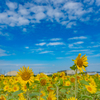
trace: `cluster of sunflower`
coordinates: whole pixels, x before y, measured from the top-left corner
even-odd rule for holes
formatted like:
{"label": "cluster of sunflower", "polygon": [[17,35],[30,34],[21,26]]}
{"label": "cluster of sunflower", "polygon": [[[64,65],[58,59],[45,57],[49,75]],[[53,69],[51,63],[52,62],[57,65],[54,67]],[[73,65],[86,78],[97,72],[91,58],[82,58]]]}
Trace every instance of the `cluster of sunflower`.
{"label": "cluster of sunflower", "polygon": [[[24,65],[22,68],[21,67],[16,77],[4,77],[4,75],[1,75],[0,78],[0,100],[100,100],[100,83],[100,76],[99,74],[93,75],[95,76],[86,75],[83,73],[82,73],[88,65],[86,64],[88,64],[87,60],[87,56],[85,55],[81,57],[81,54],[79,54],[77,58],[74,61],[74,65],[70,68],[73,70],[75,70],[76,74],[71,76],[65,75],[65,72],[58,73],[54,73],[51,77],[46,75],[43,73],[41,73],[36,76],[35,77],[31,68],[30,70],[28,66],[27,69]],[[77,73],[77,70],[81,72],[79,73]]]}

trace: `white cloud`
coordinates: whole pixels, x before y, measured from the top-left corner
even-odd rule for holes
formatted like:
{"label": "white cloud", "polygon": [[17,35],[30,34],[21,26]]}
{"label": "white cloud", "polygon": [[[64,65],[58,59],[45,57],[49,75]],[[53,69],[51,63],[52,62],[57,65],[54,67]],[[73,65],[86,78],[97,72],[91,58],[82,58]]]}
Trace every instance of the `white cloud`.
{"label": "white cloud", "polygon": [[72,32],[76,33],[79,31],[75,30]]}
{"label": "white cloud", "polygon": [[84,50],[72,50],[68,52],[79,52],[88,51],[88,49]]}
{"label": "white cloud", "polygon": [[67,13],[70,15],[74,15],[72,14],[80,16],[84,14],[85,12],[85,11],[82,7],[83,5],[79,2],[73,2],[72,1],[65,3],[65,5],[63,7],[64,10],[68,12]]}
{"label": "white cloud", "polygon": [[79,41],[71,44],[68,44],[69,49],[70,48],[74,48],[78,49],[79,48],[83,48],[83,47],[79,45],[85,43],[83,41]]}
{"label": "white cloud", "polygon": [[39,54],[51,53],[54,51],[42,51],[44,52],[40,52]]}
{"label": "white cloud", "polygon": [[48,0],[33,0],[34,2],[39,3],[48,3]]}
{"label": "white cloud", "polygon": [[24,5],[19,4],[18,14],[21,15],[26,16],[30,14],[30,10],[28,8],[27,10],[26,4]]}
{"label": "white cloud", "polygon": [[17,26],[18,25],[19,26],[24,25],[28,25],[29,24],[29,20],[23,17],[19,17],[18,20]]}
{"label": "white cloud", "polygon": [[76,49],[83,48],[82,46],[77,46],[73,44],[69,44],[68,47],[72,49]]}
{"label": "white cloud", "polygon": [[0,32],[0,35],[3,36],[9,36],[9,34],[8,33],[4,33]]}
{"label": "white cloud", "polygon": [[[76,26],[77,24],[77,20],[82,21],[86,21],[90,20],[90,17],[92,16],[84,16],[84,15],[89,14],[91,14],[89,13],[93,11],[93,8],[91,7],[87,9],[87,8],[85,9],[84,5],[80,2],[76,2],[68,0],[49,0],[51,1],[45,0],[36,0],[31,2],[29,2],[22,5],[23,4],[19,4],[19,6],[17,6],[17,3],[13,2],[8,2],[6,3],[9,8],[10,8],[9,10],[5,8],[3,12],[1,13],[0,14],[0,20],[1,18],[0,22],[1,24],[5,24],[10,26],[12,27],[16,26],[29,25],[31,23],[41,23],[41,19],[42,20],[48,21],[49,20],[53,22],[54,21],[56,21],[61,24],[66,26],[66,28],[71,28],[72,26]],[[41,3],[46,3],[46,5],[39,5]],[[87,2],[90,0],[86,0],[83,2]],[[39,4],[35,4],[34,2],[38,2]],[[95,2],[99,2],[98,0]],[[13,10],[16,9],[17,11]]]}
{"label": "white cloud", "polygon": [[67,1],[65,0],[52,0],[50,1],[54,3],[52,4],[56,4],[56,5],[64,3],[64,1]]}
{"label": "white cloud", "polygon": [[88,56],[89,57],[100,57],[100,53],[97,54]]}
{"label": "white cloud", "polygon": [[83,2],[89,5],[92,5],[94,2],[94,0],[84,0]]}
{"label": "white cloud", "polygon": [[100,45],[94,45],[96,46],[92,46],[95,47],[100,47]]}
{"label": "white cloud", "polygon": [[70,40],[74,40],[83,39],[87,39],[87,37],[83,36],[79,36],[81,37],[74,37],[67,39]]}
{"label": "white cloud", "polygon": [[96,0],[96,5],[99,6],[100,6],[100,0]]}
{"label": "white cloud", "polygon": [[26,47],[24,48],[29,49],[29,47]]}
{"label": "white cloud", "polygon": [[46,15],[47,13],[47,18],[51,20],[52,22],[54,19],[58,22],[60,22],[60,18],[63,18],[64,16],[64,15],[61,11],[61,10],[57,8],[55,10],[53,7],[50,6],[46,7],[47,11]]}
{"label": "white cloud", "polygon": [[42,46],[46,44],[45,42],[37,44],[34,45],[41,46]]}
{"label": "white cloud", "polygon": [[27,32],[26,28],[23,28],[23,32]]}
{"label": "white cloud", "polygon": [[6,2],[6,5],[10,8],[8,9],[15,10],[17,7],[17,3],[13,2]]}
{"label": "white cloud", "polygon": [[9,56],[9,54],[6,54],[6,51],[2,49],[0,49],[0,57],[5,56]]}
{"label": "white cloud", "polygon": [[33,53],[33,50],[37,52],[40,51],[45,50],[43,48],[40,48],[36,49],[31,49]]}
{"label": "white cloud", "polygon": [[62,45],[66,45],[62,42],[51,42],[47,44],[47,46],[51,46]]}
{"label": "white cloud", "polygon": [[79,41],[72,44],[77,44],[75,45],[79,44],[83,44],[85,42],[81,41]]}
{"label": "white cloud", "polygon": [[69,22],[66,26],[66,28],[71,28],[72,26],[76,26],[76,22],[75,21],[73,22]]}
{"label": "white cloud", "polygon": [[54,38],[50,39],[50,41],[54,41],[63,40],[60,38]]}
{"label": "white cloud", "polygon": [[68,47],[71,48],[73,47],[73,44],[69,44]]}
{"label": "white cloud", "polygon": [[43,12],[40,12],[35,14],[35,19],[38,20],[44,19],[46,16]]}

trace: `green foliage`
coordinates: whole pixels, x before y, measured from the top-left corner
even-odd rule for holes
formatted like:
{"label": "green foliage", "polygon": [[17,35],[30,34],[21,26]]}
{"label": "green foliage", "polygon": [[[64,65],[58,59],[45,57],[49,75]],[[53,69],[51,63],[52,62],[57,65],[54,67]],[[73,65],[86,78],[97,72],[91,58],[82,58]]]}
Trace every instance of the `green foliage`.
{"label": "green foliage", "polygon": [[72,70],[76,70],[77,68],[75,63],[74,65],[69,68]]}
{"label": "green foliage", "polygon": [[22,89],[21,91],[20,89],[19,91],[17,91],[11,94],[14,96],[15,94],[15,96],[21,93],[23,93]]}
{"label": "green foliage", "polygon": [[91,96],[85,95],[81,95],[82,100],[85,100],[87,98],[89,100],[93,100],[93,97]]}
{"label": "green foliage", "polygon": [[34,92],[28,95],[30,96],[28,97],[39,96],[42,94],[38,92]]}
{"label": "green foliage", "polygon": [[84,80],[80,80],[80,83],[87,85],[89,85],[89,83],[88,82]]}
{"label": "green foliage", "polygon": [[29,87],[29,83],[28,81],[26,85],[27,87],[28,89]]}

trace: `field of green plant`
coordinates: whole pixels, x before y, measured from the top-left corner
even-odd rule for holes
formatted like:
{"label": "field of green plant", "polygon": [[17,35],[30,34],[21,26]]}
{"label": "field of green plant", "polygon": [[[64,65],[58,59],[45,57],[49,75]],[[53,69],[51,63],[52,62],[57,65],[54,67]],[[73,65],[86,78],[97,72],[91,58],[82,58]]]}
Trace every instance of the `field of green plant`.
{"label": "field of green plant", "polygon": [[[87,56],[85,55],[81,57],[81,54],[77,55],[79,56],[74,60],[74,65],[71,67],[70,68],[75,71],[75,75],[69,76],[68,75],[66,76],[64,72],[59,73],[55,73],[51,76],[50,77],[46,75],[43,73],[41,73],[36,76],[34,76],[33,70],[28,68],[30,67],[23,67],[19,70],[18,75],[15,76],[17,77],[9,77],[11,76],[6,77],[3,75],[0,76],[0,100],[100,100],[100,76],[99,74],[93,75],[91,76],[87,74],[86,76],[83,72],[83,70],[87,71],[85,69],[88,65],[86,64],[88,64],[87,60]],[[81,72],[77,74],[78,69]]]}

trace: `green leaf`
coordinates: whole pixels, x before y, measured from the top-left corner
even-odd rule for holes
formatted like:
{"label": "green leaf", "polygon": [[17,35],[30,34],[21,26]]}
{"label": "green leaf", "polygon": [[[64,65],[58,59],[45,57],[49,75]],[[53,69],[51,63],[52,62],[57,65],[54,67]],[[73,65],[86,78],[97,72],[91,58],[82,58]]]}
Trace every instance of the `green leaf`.
{"label": "green leaf", "polygon": [[82,99],[88,98],[89,100],[93,100],[93,97],[91,96],[85,95],[81,95]]}
{"label": "green leaf", "polygon": [[71,60],[74,61],[74,59]]}
{"label": "green leaf", "polygon": [[71,95],[67,94],[66,93],[66,97],[67,99],[71,97]]}
{"label": "green leaf", "polygon": [[55,90],[55,88],[50,88],[51,90]]}
{"label": "green leaf", "polygon": [[66,89],[60,89],[61,92],[64,93],[66,92]]}
{"label": "green leaf", "polygon": [[36,98],[32,98],[31,100],[38,100]]}
{"label": "green leaf", "polygon": [[28,81],[26,85],[27,87],[28,89],[29,87],[29,83]]}
{"label": "green leaf", "polygon": [[82,84],[89,85],[89,83],[88,82],[84,80],[80,80],[80,81]]}
{"label": "green leaf", "polygon": [[46,96],[41,97],[46,100],[47,100]]}
{"label": "green leaf", "polygon": [[73,70],[77,69],[76,64],[75,64],[69,68],[71,69],[72,70]]}
{"label": "green leaf", "polygon": [[24,91],[21,90],[17,91],[11,94],[13,95],[17,95],[23,92]]}
{"label": "green leaf", "polygon": [[42,94],[38,92],[34,92],[28,95],[31,97],[34,96],[40,96]]}
{"label": "green leaf", "polygon": [[59,78],[58,85],[63,85],[63,81],[64,80],[60,79]]}

